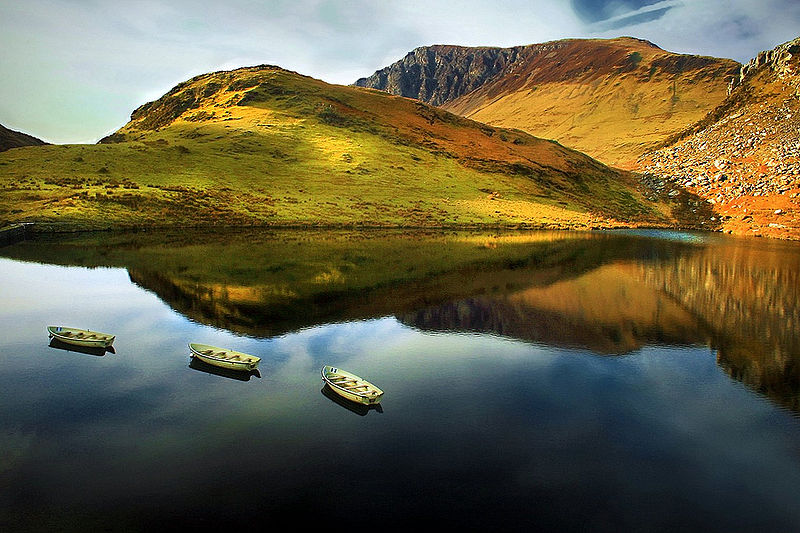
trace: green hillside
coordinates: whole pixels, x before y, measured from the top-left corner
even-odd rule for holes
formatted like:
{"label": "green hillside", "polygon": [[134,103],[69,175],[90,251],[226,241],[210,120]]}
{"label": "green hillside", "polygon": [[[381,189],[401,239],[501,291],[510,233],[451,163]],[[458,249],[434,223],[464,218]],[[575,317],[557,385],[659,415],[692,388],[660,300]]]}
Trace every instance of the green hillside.
{"label": "green hillside", "polygon": [[184,225],[369,226],[527,225],[533,227],[595,227],[629,223],[668,224],[668,205],[645,200],[628,177],[560,144],[536,138],[519,131],[490,127],[411,100],[368,89],[332,85],[269,65],[201,75],[181,84],[156,101],[135,109],[129,124],[96,145],[54,145],[22,148],[0,153],[0,224],[36,221],[39,228],[72,229]]}

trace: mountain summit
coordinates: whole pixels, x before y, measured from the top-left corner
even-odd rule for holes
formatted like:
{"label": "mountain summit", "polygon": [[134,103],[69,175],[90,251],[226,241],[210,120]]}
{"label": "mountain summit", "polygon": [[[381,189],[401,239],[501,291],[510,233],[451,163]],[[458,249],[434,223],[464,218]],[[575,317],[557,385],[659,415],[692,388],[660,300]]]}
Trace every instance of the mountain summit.
{"label": "mountain summit", "polygon": [[630,168],[641,154],[702,117],[725,98],[728,86],[739,73],[740,64],[732,60],[670,53],[645,40],[623,37],[615,39],[571,39],[507,48],[445,46],[441,45],[418,48],[399,61],[354,84],[422,100],[466,117],[496,126],[521,129],[536,136],[554,139],[609,164]]}

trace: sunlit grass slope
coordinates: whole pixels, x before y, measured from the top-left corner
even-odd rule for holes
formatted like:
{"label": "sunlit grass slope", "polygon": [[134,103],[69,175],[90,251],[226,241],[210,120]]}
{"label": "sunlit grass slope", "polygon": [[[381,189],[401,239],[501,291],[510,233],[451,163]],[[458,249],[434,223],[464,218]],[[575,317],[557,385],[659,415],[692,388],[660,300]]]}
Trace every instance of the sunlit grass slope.
{"label": "sunlit grass slope", "polygon": [[525,225],[536,227],[587,227],[642,222],[650,224],[665,222],[664,206],[645,200],[623,175],[578,152],[521,132],[486,126],[414,101],[366,89],[332,85],[275,67],[261,66],[201,75],[179,85],[160,99],[135,109],[130,123],[97,145],[69,145],[22,148],[0,153],[0,223],[37,222],[39,227],[74,228],[143,227],[174,225],[319,225],[394,226]]}

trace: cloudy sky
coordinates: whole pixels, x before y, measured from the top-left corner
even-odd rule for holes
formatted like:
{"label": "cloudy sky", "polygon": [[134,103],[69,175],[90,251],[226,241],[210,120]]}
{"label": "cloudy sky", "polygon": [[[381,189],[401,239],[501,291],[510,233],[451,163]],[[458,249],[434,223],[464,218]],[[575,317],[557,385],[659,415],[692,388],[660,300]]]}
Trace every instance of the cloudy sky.
{"label": "cloudy sky", "polygon": [[441,44],[513,46],[566,38],[633,36],[647,39],[670,51],[732,58],[744,63],[759,52],[800,36],[800,0],[273,0],[0,0],[0,124],[55,143],[91,143],[125,125],[132,110],[196,74],[264,63],[276,65],[334,83],[348,84],[393,62],[418,46]]}

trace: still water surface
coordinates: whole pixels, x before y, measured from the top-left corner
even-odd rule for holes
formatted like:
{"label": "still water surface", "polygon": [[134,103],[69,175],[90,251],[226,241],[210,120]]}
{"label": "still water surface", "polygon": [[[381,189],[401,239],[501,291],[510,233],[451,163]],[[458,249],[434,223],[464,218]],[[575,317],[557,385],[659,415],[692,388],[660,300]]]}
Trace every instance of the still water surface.
{"label": "still water surface", "polygon": [[[374,234],[338,232],[251,232],[220,236],[176,234],[103,235],[21,243],[0,251],[0,530],[142,531],[155,527],[262,529],[290,519],[294,525],[352,518],[360,527],[449,527],[500,530],[618,530],[795,531],[800,529],[800,252],[798,244],[675,233]],[[325,394],[318,372],[327,363],[361,374],[386,391],[381,409],[360,410]],[[261,356],[259,375],[227,374],[190,362],[187,342],[203,342]],[[82,327],[117,334],[114,351],[100,356],[48,346],[46,325]]]}

